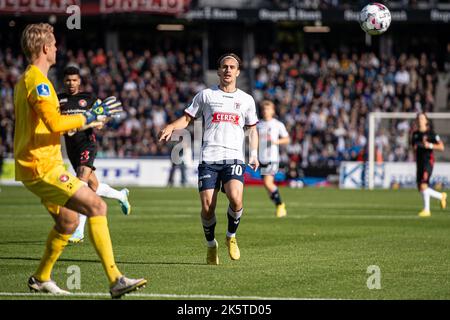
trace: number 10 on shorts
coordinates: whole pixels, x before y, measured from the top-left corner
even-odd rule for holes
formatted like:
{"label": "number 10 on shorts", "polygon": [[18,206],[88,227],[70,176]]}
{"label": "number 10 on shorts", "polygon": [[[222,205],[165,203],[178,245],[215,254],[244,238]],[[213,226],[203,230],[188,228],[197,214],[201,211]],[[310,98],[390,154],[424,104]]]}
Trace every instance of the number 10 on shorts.
{"label": "number 10 on shorts", "polygon": [[241,176],[242,174],[242,166],[235,164],[233,165],[231,165],[232,171],[232,175],[234,175]]}

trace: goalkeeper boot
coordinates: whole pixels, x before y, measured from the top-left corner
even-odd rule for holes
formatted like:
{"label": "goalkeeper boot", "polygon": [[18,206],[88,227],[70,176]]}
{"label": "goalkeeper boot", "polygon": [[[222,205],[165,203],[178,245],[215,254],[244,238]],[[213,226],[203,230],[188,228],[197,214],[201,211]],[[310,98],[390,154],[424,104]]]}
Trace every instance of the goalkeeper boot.
{"label": "goalkeeper boot", "polygon": [[144,288],[147,283],[147,280],[143,278],[137,279],[131,279],[124,277],[126,276],[122,276],[118,278],[117,278],[116,282],[110,287],[110,293],[112,298],[115,299],[121,298],[123,295],[139,289]]}
{"label": "goalkeeper boot", "polygon": [[211,247],[208,246],[207,249],[207,256],[206,261],[208,265],[217,265],[219,264],[218,251],[218,244],[216,240],[214,238],[215,245]]}
{"label": "goalkeeper boot", "polygon": [[51,280],[49,281],[41,282],[37,280],[34,276],[31,276],[28,281],[28,287],[29,287],[31,291],[42,293],[46,293],[62,295],[68,295],[71,293],[58,287],[55,282]]}
{"label": "goalkeeper boot", "polygon": [[68,242],[72,244],[82,243],[84,240],[84,236],[83,232],[77,229],[72,235],[69,239]]}
{"label": "goalkeeper boot", "polygon": [[238,246],[237,243],[236,237],[226,237],[226,244],[228,248],[228,252],[231,259],[234,260],[239,260],[240,258],[240,251]]}
{"label": "goalkeeper boot", "polygon": [[124,195],[123,200],[119,200],[119,201],[121,208],[122,211],[124,215],[129,215],[131,212],[131,206],[128,199],[129,191],[129,190],[125,188],[120,191],[123,195]]}
{"label": "goalkeeper boot", "polygon": [[424,210],[420,211],[418,215],[423,218],[425,217],[429,217],[431,216],[431,212],[428,210],[422,209]]}
{"label": "goalkeeper boot", "polygon": [[441,209],[446,209],[447,205],[447,193],[443,192],[442,195],[442,199],[441,197],[440,203]]}
{"label": "goalkeeper boot", "polygon": [[281,218],[281,217],[285,217],[287,214],[286,207],[285,209],[285,204],[283,203],[279,205],[277,205],[276,210],[276,217]]}

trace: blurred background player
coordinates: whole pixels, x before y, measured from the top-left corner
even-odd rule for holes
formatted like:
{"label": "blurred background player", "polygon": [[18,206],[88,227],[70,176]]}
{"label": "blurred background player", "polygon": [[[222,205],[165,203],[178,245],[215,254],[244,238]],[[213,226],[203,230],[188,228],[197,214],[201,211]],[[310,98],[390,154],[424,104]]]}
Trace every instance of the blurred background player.
{"label": "blurred background player", "polygon": [[419,113],[416,118],[417,130],[412,133],[412,145],[415,151],[416,161],[416,176],[418,188],[422,195],[424,204],[423,210],[419,212],[419,217],[427,217],[431,216],[430,205],[430,197],[432,197],[439,200],[442,209],[446,209],[446,204],[447,194],[438,192],[429,187],[429,184],[433,169],[434,163],[434,150],[443,151],[444,149],[444,145],[439,136],[434,133],[431,123],[425,113]]}
{"label": "blurred background player", "polygon": [[48,235],[45,250],[38,268],[28,281],[28,287],[33,291],[55,294],[69,294],[69,292],[61,289],[51,279],[51,273],[54,266],[76,228],[79,220],[78,212],[88,216],[90,237],[103,266],[109,281],[111,297],[116,298],[142,287],[148,282],[144,279],[129,279],[122,275],[115,262],[107,220],[107,204],[80,180],[65,169],[61,152],[60,138],[62,133],[75,129],[99,126],[113,114],[122,110],[121,103],[113,97],[107,98],[102,102],[96,101],[92,108],[82,114],[68,115],[60,115],[57,95],[52,84],[47,77],[50,67],[56,63],[56,42],[51,25],[44,23],[27,25],[21,36],[22,47],[29,64],[14,88],[15,132],[14,138],[15,179],[22,182],[26,188],[39,197],[56,223]]}
{"label": "blurred background player", "polygon": [[263,177],[264,186],[273,202],[276,206],[276,217],[283,217],[287,215],[285,204],[282,202],[278,187],[275,184],[275,176],[279,168],[279,145],[286,145],[290,143],[289,135],[284,124],[278,120],[274,118],[275,114],[275,106],[273,102],[268,100],[261,101],[261,111],[262,119],[257,125],[259,140],[259,157],[261,174]]}
{"label": "blurred background player", "polygon": [[[105,183],[99,183],[95,173],[94,163],[97,151],[97,146],[95,134],[93,128],[82,131],[72,131],[64,135],[67,153],[72,166],[75,171],[78,178],[85,183],[95,192],[100,196],[119,200],[122,211],[125,215],[131,214],[131,207],[128,200],[129,189],[116,190]],[[81,78],[79,69],[70,65],[64,72],[64,82],[65,92],[58,94],[61,115],[81,114],[88,110],[97,99],[90,93],[80,92]],[[75,232],[69,240],[72,243],[77,243],[83,241],[86,216],[80,214],[79,217],[80,222]]]}
{"label": "blurred background player", "polygon": [[243,194],[245,163],[243,148],[245,135],[244,128],[249,128],[250,150],[249,164],[256,170],[260,166],[257,158],[258,138],[256,127],[258,121],[254,98],[236,87],[237,78],[240,74],[241,60],[237,55],[230,53],[220,57],[218,61],[218,69],[217,73],[220,79],[220,84],[201,91],[194,97],[189,107],[185,109],[185,115],[170,124],[161,130],[159,137],[160,141],[168,141],[174,130],[186,128],[192,119],[202,118],[204,124],[201,151],[201,157],[198,169],[198,186],[202,205],[201,216],[205,237],[207,241],[207,264],[215,265],[219,264],[218,251],[218,244],[215,238],[216,217],[215,212],[218,192],[222,188],[229,200],[228,215],[228,227],[226,237],[226,243],[231,260],[240,260],[240,252],[236,239],[236,233],[243,210]]}
{"label": "blurred background player", "polygon": [[[174,180],[177,168],[180,172],[180,183],[181,187],[185,187],[187,182],[186,173],[187,165],[191,164],[192,151],[190,147],[190,143],[188,143],[184,137],[180,143],[181,148],[179,150],[178,147],[180,145],[176,145],[172,151],[172,156],[177,158],[172,158],[168,181],[167,186],[172,188],[174,185]],[[177,152],[176,151],[174,155],[175,147]]]}

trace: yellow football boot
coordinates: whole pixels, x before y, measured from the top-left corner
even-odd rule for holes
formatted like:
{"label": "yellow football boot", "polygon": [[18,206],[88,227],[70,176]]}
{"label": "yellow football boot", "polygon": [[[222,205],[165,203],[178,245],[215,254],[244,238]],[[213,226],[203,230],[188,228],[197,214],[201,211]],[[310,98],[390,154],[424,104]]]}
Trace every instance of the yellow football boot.
{"label": "yellow football boot", "polygon": [[429,217],[431,216],[431,212],[429,210],[425,210],[425,209],[421,211],[420,211],[418,215],[423,218],[425,217]]}
{"label": "yellow football boot", "polygon": [[281,218],[281,217],[285,217],[287,214],[286,207],[285,209],[285,204],[283,203],[279,205],[276,208],[276,217]]}
{"label": "yellow football boot", "polygon": [[218,251],[218,244],[216,240],[214,240],[215,242],[215,246],[213,247],[207,247],[207,256],[206,261],[208,265],[217,265],[219,264]]}
{"label": "yellow football boot", "polygon": [[447,193],[443,192],[442,195],[442,199],[441,197],[440,203],[441,209],[446,209],[447,205]]}
{"label": "yellow football boot", "polygon": [[236,237],[226,237],[226,244],[228,248],[228,252],[231,259],[234,260],[239,260],[240,258],[240,251],[238,246],[237,243]]}

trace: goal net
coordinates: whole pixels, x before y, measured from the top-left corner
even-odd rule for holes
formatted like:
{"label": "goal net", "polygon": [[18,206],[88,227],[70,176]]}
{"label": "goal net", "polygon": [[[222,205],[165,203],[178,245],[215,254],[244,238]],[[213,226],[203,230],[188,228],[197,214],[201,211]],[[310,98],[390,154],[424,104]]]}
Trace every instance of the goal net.
{"label": "goal net", "polygon": [[[369,116],[368,153],[368,160],[365,166],[365,177],[364,186],[369,189],[380,188],[416,188],[416,170],[414,152],[411,146],[411,132],[416,129],[416,113],[398,113],[371,112]],[[443,152],[435,151],[435,164],[432,177],[430,184],[438,188],[450,188],[450,113],[427,113],[428,118],[431,120],[434,131],[442,140],[446,148]]]}

